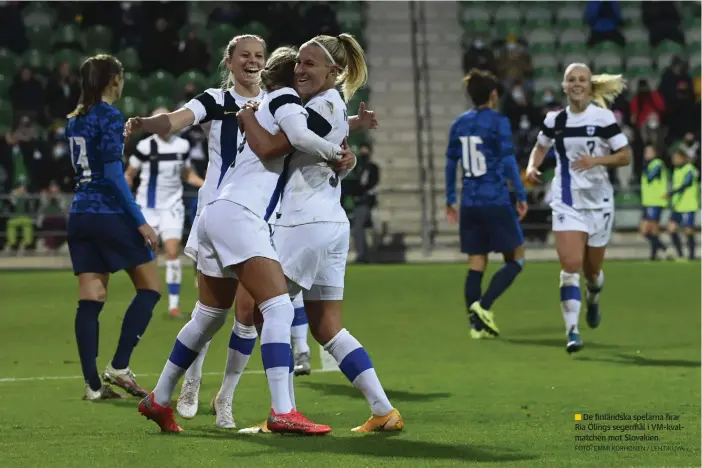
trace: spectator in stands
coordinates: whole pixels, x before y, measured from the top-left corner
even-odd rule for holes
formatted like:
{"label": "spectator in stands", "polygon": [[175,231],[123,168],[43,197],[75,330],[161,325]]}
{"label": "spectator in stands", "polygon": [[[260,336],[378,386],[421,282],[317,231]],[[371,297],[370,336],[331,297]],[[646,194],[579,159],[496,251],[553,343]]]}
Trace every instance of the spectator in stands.
{"label": "spectator in stands", "polygon": [[8,49],[15,53],[23,53],[28,44],[25,34],[25,29],[20,8],[20,2],[13,1],[4,2],[0,7],[0,47]]}
{"label": "spectator in stands", "polygon": [[665,103],[660,92],[650,89],[649,83],[645,78],[638,81],[636,93],[630,103],[630,113],[631,121],[636,131],[634,141],[634,173],[639,174],[642,169],[643,159],[643,149],[645,145],[654,145],[657,151],[663,150],[659,145],[660,142],[659,133],[661,129],[659,123],[665,112]]}
{"label": "spectator in stands", "polygon": [[516,84],[509,93],[505,96],[502,108],[503,114],[510,119],[515,147],[515,156],[520,165],[524,166],[528,160],[530,152],[537,134],[540,128],[541,119],[538,111],[532,104],[526,91],[521,84]]}
{"label": "spectator in stands", "polygon": [[47,165],[50,179],[48,184],[56,184],[61,192],[66,193],[73,193],[75,186],[75,173],[68,146],[64,137],[65,129],[62,127],[57,127],[52,133],[49,143],[51,158]]}
{"label": "spectator in stands", "polygon": [[543,92],[541,96],[540,109],[540,119],[543,120],[548,112],[562,109],[563,105],[561,101],[557,96],[557,91],[551,87],[547,87]]}
{"label": "spectator in stands", "polygon": [[590,29],[590,35],[588,41],[588,46],[592,46],[598,43],[608,41],[614,42],[623,47],[625,44],[625,40],[619,28],[622,23],[622,19],[620,7],[618,1],[588,1],[586,6],[585,17]]}
{"label": "spectator in stands", "polygon": [[210,25],[215,24],[236,24],[239,20],[241,16],[241,7],[235,2],[224,2],[219,4],[211,11],[208,18],[208,22]]}
{"label": "spectator in stands", "polygon": [[33,118],[42,121],[44,116],[44,91],[40,82],[34,75],[34,71],[29,67],[22,67],[9,90],[10,97],[13,109],[14,118],[16,122],[22,115],[27,115]]}
{"label": "spectator in stands", "polygon": [[506,39],[497,62],[498,75],[502,81],[503,88],[509,89],[516,83],[522,83],[526,88],[530,89],[530,79],[533,71],[532,66],[531,59],[527,51],[526,47],[519,43],[517,37],[510,35]]}
{"label": "spectator in stands", "polygon": [[208,45],[203,40],[199,38],[194,30],[190,30],[184,40],[179,43],[178,61],[180,66],[180,72],[184,72],[192,70],[196,70],[204,73],[208,73],[211,54]]}
{"label": "spectator in stands", "polygon": [[[638,165],[637,164],[636,153],[633,158],[634,163],[631,165],[617,168],[616,172],[618,181],[621,182],[621,187],[626,191],[632,184],[637,185],[642,168],[642,164],[643,158],[639,158]],[[624,113],[619,110],[614,110],[613,112],[622,132],[630,142],[634,142],[636,138],[636,133],[634,130],[629,124]]]}
{"label": "spectator in stands", "polygon": [[71,67],[69,63],[64,61],[58,64],[54,73],[47,83],[46,98],[48,109],[48,114],[50,121],[59,120],[65,120],[67,115],[75,108],[80,94],[80,85],[78,79],[71,72]]}
{"label": "spectator in stands", "polygon": [[470,46],[463,56],[463,69],[466,74],[473,69],[478,69],[485,70],[497,75],[495,56],[490,48],[486,38],[480,37],[476,37],[472,42]]}
{"label": "spectator in stands", "polygon": [[667,1],[643,1],[641,3],[643,21],[649,32],[649,40],[652,46],[655,47],[664,40],[668,39],[683,44],[685,43],[684,36],[680,28],[681,20],[681,16],[677,6],[677,2]]}
{"label": "spectator in stands", "polygon": [[695,99],[693,91],[693,83],[687,69],[687,63],[681,58],[677,56],[672,59],[671,64],[664,72],[660,82],[659,89],[666,106],[666,111],[663,120],[669,131],[666,140],[668,144],[675,140],[679,139],[688,132],[695,132],[699,130],[695,125],[695,121],[691,117],[696,110]]}
{"label": "spectator in stands", "polygon": [[126,2],[120,2],[121,11],[120,12],[120,19],[113,27],[113,46],[115,50],[130,47],[138,47],[140,43],[141,31],[142,11],[140,3]]}
{"label": "spectator in stands", "polygon": [[358,189],[358,195],[355,202],[351,231],[357,256],[357,262],[362,263],[367,263],[372,261],[371,255],[365,235],[365,229],[372,226],[372,221],[371,216],[372,210],[377,204],[377,188],[380,178],[380,174],[379,167],[371,159],[372,147],[367,143],[359,146],[358,153],[358,163],[355,169],[357,173],[359,182]]}
{"label": "spectator in stands", "polygon": [[161,17],[155,20],[153,29],[149,29],[145,34],[141,51],[141,55],[142,71],[146,73],[154,72],[158,70],[164,70],[174,74],[180,71],[177,61],[178,53],[178,40],[176,32],[169,24],[167,20]]}
{"label": "spectator in stands", "polygon": [[37,221],[37,227],[43,234],[45,245],[49,251],[56,252],[66,241],[67,219],[67,214],[69,207],[69,201],[65,195],[61,193],[59,185],[53,180],[46,189],[41,192],[39,214]]}

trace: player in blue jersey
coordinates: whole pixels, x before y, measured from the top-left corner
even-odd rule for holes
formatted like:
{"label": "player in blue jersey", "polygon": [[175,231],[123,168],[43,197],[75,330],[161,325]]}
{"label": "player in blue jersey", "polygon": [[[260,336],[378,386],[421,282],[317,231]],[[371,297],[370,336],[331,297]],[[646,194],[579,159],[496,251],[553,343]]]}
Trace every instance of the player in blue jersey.
{"label": "player in blue jersey", "polygon": [[[461,251],[469,255],[469,269],[465,283],[465,299],[472,325],[471,334],[472,338],[485,338],[500,335],[491,310],[494,302],[512,283],[522,269],[524,260],[524,236],[519,222],[527,213],[526,193],[523,186],[514,154],[510,122],[506,117],[493,110],[499,100],[497,79],[490,73],[474,69],[463,79],[475,107],[459,116],[451,126],[447,151],[446,180],[446,212],[449,222],[456,223],[460,220],[460,237]],[[487,290],[483,294],[480,287],[490,251],[503,254],[505,264],[492,278]],[[460,162],[463,177],[460,216],[456,204],[456,173]],[[512,204],[507,180],[511,185],[517,197],[516,211]]]}
{"label": "player in blue jersey", "polygon": [[75,324],[75,330],[81,364],[86,383],[84,400],[123,398],[108,386],[101,383],[97,368],[99,324],[98,317],[106,298],[109,274],[125,269],[134,285],[136,294],[125,314],[116,353],[103,374],[104,380],[120,387],[135,396],[146,396],[149,392],[138,385],[129,365],[131,354],[145,331],[151,318],[153,309],[160,298],[160,281],[153,249],[157,246],[158,239],[153,229],[145,220],[128,187],[123,171],[124,118],[112,104],[120,97],[123,86],[123,69],[121,63],[112,56],[100,54],[87,59],[81,67],[81,94],[77,108],[69,115],[66,134],[76,175],[76,191],[68,221],[68,242],[74,273],[79,281],[79,298]]}

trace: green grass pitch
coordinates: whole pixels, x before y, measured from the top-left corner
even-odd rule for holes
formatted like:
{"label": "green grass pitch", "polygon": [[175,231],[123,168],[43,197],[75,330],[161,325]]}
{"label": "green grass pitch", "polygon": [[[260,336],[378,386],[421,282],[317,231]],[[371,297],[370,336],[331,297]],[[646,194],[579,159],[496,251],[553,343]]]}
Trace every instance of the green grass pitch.
{"label": "green grass pitch", "polygon": [[[229,325],[215,338],[206,362],[199,415],[192,421],[179,420],[186,431],[179,435],[164,435],[136,412],[137,399],[97,403],[81,402],[83,387],[79,366],[73,330],[77,286],[71,272],[8,272],[0,274],[2,305],[0,328],[0,457],[1,467],[130,467],[263,466],[358,467],[377,466],[622,467],[700,466],[700,262],[688,264],[633,262],[611,262],[606,265],[606,285],[602,295],[603,321],[597,330],[588,329],[582,316],[583,352],[567,356],[558,296],[558,266],[552,263],[528,264],[513,286],[495,305],[496,319],[503,335],[498,341],[471,341],[462,297],[465,265],[421,265],[350,267],[348,273],[344,323],[367,349],[391,400],[401,411],[407,424],[405,433],[360,435],[348,431],[370,416],[365,402],[339,372],[317,373],[296,379],[297,406],[313,420],[330,424],[334,430],[330,436],[314,438],[266,435],[241,435],[216,429],[207,409],[210,397],[218,390],[226,354]],[[576,431],[575,413],[679,414],[682,428],[644,431],[660,438],[658,442],[638,443],[644,451],[575,451],[575,436],[584,434],[615,435],[629,432]],[[182,322],[167,319],[165,296],[132,359],[132,367],[147,387],[154,386]],[[244,375],[236,393],[235,416],[240,428],[265,419],[269,409],[268,391],[257,350],[248,367],[256,372]],[[119,273],[111,281],[107,304],[102,313],[99,366],[102,371],[114,351],[122,316],[133,294],[127,276]],[[197,294],[190,273],[183,280],[182,309],[189,313]],[[677,446],[678,451],[655,451],[657,446]]]}

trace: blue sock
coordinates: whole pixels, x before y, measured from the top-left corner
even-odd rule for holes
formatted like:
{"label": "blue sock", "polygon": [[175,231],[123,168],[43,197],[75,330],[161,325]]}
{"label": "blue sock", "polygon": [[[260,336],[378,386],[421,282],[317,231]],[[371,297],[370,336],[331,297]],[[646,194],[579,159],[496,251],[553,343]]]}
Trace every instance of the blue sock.
{"label": "blue sock", "polygon": [[488,288],[481,300],[480,304],[483,309],[490,310],[494,302],[500,295],[504,293],[513,282],[517,275],[522,271],[523,259],[507,262],[493,275]]}
{"label": "blue sock", "polygon": [[170,283],[166,286],[168,286],[168,291],[169,295],[178,295],[180,294],[181,284],[179,283],[176,284]]}
{"label": "blue sock", "polygon": [[146,330],[152,316],[153,309],[161,297],[159,293],[152,290],[143,289],[138,291],[127,310],[124,317],[120,336],[117,349],[112,361],[112,367],[116,369],[123,369],[128,368],[131,354]]}
{"label": "blue sock", "polygon": [[648,233],[644,235],[649,242],[651,251],[650,256],[651,259],[654,259],[657,253],[658,247],[659,242],[656,242],[656,237],[653,233]]}
{"label": "blue sock", "polygon": [[678,255],[678,257],[682,258],[684,256],[683,253],[682,245],[680,237],[678,232],[673,232],[675,233],[671,233],[671,239],[674,246]]}
{"label": "blue sock", "polygon": [[483,275],[483,271],[472,270],[471,268],[468,272],[465,282],[464,291],[466,306],[467,309],[475,302],[479,300],[481,296],[481,284]]}
{"label": "blue sock", "polygon": [[695,258],[695,252],[696,242],[694,233],[687,236],[689,255],[689,259],[691,260]]}
{"label": "blue sock", "polygon": [[79,300],[75,321],[75,332],[78,349],[83,375],[85,380],[93,391],[98,391],[101,387],[101,381],[98,372],[96,359],[98,354],[99,326],[98,317],[105,303],[103,302],[88,300]]}

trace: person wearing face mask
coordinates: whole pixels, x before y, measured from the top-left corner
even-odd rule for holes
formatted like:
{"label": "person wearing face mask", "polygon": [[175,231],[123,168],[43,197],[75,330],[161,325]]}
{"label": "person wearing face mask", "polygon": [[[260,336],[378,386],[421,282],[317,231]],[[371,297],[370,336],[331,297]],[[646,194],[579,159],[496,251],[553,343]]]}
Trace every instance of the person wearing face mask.
{"label": "person wearing face mask", "polygon": [[566,328],[566,352],[571,353],[579,351],[583,346],[578,327],[581,304],[580,289],[580,272],[582,268],[587,282],[587,324],[595,329],[600,323],[599,295],[604,284],[603,263],[607,245],[610,240],[614,213],[614,194],[606,168],[624,166],[631,163],[629,143],[608,106],[624,89],[625,83],[621,75],[593,75],[586,64],[574,63],[566,68],[562,85],[569,104],[564,110],[547,114],[529,161],[526,178],[539,183],[541,174],[539,169],[549,149],[555,147],[557,166],[551,190],[551,203],[554,235],[561,268],[560,277],[561,308]]}
{"label": "person wearing face mask", "polygon": [[372,209],[377,205],[377,188],[379,181],[379,167],[375,163],[371,161],[371,148],[369,144],[364,144],[359,147],[358,156],[358,164],[355,170],[358,178],[358,195],[355,201],[351,231],[357,256],[357,262],[362,263],[367,263],[371,261],[368,244],[366,239],[365,230],[371,223],[371,217]]}

